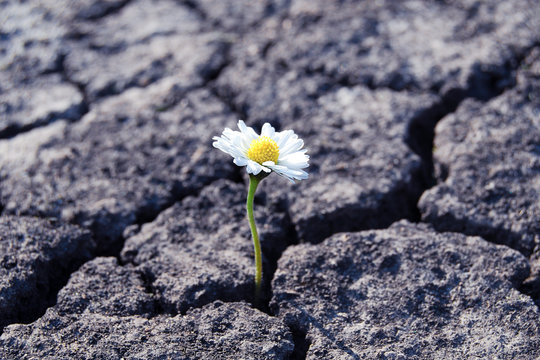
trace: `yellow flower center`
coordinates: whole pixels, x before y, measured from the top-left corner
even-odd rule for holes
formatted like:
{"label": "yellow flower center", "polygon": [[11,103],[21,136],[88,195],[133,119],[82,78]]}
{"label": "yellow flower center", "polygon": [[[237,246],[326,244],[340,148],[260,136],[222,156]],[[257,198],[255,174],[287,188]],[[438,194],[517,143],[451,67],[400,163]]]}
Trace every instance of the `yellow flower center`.
{"label": "yellow flower center", "polygon": [[261,136],[256,139],[252,141],[248,150],[247,153],[248,158],[260,164],[262,164],[267,161],[273,161],[276,165],[278,160],[279,154],[279,148],[276,142],[272,139],[266,136]]}

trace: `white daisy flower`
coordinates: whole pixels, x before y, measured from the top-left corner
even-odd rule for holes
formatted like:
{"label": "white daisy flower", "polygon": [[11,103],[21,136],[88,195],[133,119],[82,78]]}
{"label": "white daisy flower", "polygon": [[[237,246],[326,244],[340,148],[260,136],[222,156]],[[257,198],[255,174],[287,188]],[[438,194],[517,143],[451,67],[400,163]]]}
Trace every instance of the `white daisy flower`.
{"label": "white daisy flower", "polygon": [[306,155],[307,149],[302,149],[304,142],[291,130],[287,130],[278,132],[268,123],[264,123],[260,136],[251,127],[247,127],[243,121],[239,119],[238,124],[239,131],[234,131],[228,128],[225,129],[220,137],[213,137],[213,146],[230,155],[234,158],[233,162],[239,166],[245,166],[248,174],[258,175],[262,171],[266,173],[273,171],[294,183],[294,180],[302,180],[308,178],[308,173],[302,169],[308,168],[309,155]]}

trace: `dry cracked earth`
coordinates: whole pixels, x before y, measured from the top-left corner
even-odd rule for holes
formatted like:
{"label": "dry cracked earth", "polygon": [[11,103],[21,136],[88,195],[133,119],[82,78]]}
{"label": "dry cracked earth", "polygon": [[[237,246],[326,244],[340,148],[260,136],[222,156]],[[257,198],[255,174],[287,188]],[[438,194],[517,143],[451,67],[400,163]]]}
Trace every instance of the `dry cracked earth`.
{"label": "dry cracked earth", "polygon": [[[540,359],[540,6],[536,0],[408,0],[402,1],[256,0],[2,0],[0,8],[0,359]],[[293,129],[303,138],[311,156],[310,178],[293,186],[274,174],[262,183],[254,205],[264,252],[264,301],[254,306],[253,251],[245,210],[246,174],[225,155],[211,147],[211,138],[241,119],[257,129],[266,121],[281,129]]]}

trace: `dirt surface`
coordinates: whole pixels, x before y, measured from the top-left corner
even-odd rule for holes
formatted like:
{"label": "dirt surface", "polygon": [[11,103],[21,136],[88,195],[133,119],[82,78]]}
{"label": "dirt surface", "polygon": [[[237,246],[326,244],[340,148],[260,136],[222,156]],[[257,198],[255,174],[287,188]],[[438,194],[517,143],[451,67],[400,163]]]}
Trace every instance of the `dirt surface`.
{"label": "dirt surface", "polygon": [[[540,6],[533,0],[456,1],[198,0],[51,0],[23,1],[0,1],[0,358],[5,359],[414,359],[455,358],[534,359],[540,357],[540,26]],[[239,118],[258,131],[268,121],[278,130],[293,129],[304,141],[310,157],[309,178],[294,185],[273,174],[262,182],[255,200],[255,212],[263,246],[264,290],[263,300],[254,302],[254,265],[252,241],[245,213],[247,174],[210,143],[225,127],[234,128]]]}

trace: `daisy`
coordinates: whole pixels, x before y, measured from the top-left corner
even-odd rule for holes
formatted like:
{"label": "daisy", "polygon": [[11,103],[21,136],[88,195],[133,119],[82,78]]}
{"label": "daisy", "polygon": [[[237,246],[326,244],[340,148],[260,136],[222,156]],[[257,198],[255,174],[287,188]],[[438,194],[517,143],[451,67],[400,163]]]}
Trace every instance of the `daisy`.
{"label": "daisy", "polygon": [[239,119],[238,124],[239,131],[234,131],[228,128],[225,129],[220,137],[214,137],[213,146],[230,155],[234,158],[233,162],[239,166],[246,166],[246,170],[248,174],[258,175],[262,172],[267,174],[272,171],[290,180],[290,181],[307,179],[308,175],[306,171],[302,170],[308,167],[309,156],[306,155],[307,149],[302,149],[304,142],[291,130],[287,130],[278,132],[268,123],[264,123],[260,136],[251,127],[247,127],[243,121]]}
{"label": "daisy", "polygon": [[264,123],[260,136],[251,127],[247,127],[243,121],[239,119],[238,124],[239,132],[226,128],[220,137],[214,137],[213,146],[230,155],[234,158],[233,162],[239,166],[245,166],[250,179],[246,205],[248,218],[254,244],[255,262],[255,303],[257,304],[261,297],[262,271],[262,252],[253,212],[254,196],[259,183],[272,171],[292,181],[307,179],[308,175],[306,171],[302,170],[308,167],[309,156],[305,154],[307,150],[302,150],[304,143],[292,130],[278,132],[268,123]]}

